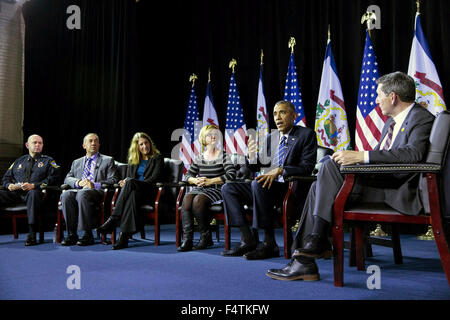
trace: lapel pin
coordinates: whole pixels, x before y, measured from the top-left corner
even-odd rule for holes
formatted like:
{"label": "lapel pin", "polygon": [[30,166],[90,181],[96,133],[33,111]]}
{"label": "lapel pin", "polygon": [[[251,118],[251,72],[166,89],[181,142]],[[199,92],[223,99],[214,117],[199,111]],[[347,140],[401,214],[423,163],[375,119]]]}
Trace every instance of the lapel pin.
{"label": "lapel pin", "polygon": [[404,132],[405,130],[404,126],[401,130],[401,132]]}

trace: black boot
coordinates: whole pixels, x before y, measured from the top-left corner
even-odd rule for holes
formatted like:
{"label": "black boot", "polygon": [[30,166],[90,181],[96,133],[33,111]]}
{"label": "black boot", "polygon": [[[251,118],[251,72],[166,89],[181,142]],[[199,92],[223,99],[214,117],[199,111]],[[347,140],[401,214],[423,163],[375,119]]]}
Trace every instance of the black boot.
{"label": "black boot", "polygon": [[112,250],[118,250],[126,248],[128,248],[128,239],[130,238],[130,234],[123,232],[121,232],[118,241],[112,246]]}
{"label": "black boot", "polygon": [[111,233],[115,230],[116,226],[116,222],[117,220],[114,216],[110,216],[105,223],[104,223],[98,228],[97,229],[97,233],[106,234]]}
{"label": "black boot", "polygon": [[210,230],[206,230],[208,231],[201,233],[201,236],[199,242],[192,248],[195,250],[202,250],[206,249],[214,244],[212,239],[212,235]]}
{"label": "black boot", "polygon": [[194,220],[191,212],[182,210],[181,214],[182,218],[183,237],[181,246],[176,250],[181,251],[179,252],[191,251],[193,247]]}

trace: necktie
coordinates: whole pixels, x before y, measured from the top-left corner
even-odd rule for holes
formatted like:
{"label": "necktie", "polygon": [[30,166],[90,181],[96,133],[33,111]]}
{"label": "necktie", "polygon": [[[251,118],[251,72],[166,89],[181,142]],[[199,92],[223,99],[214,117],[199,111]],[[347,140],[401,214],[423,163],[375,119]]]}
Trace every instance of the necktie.
{"label": "necktie", "polygon": [[91,158],[87,158],[87,160],[85,164],[85,167],[83,173],[82,179],[87,179],[92,180],[91,173],[91,167],[93,159]]}
{"label": "necktie", "polygon": [[395,122],[393,119],[388,129],[387,138],[383,147],[382,150],[389,150],[389,148],[392,142],[394,126],[395,126]]}
{"label": "necktie", "polygon": [[280,168],[283,164],[286,156],[287,149],[287,145],[286,143],[287,137],[285,136],[283,136],[279,144],[278,149],[278,165]]}
{"label": "necktie", "polygon": [[35,160],[33,157],[30,157],[26,168],[24,174],[23,182],[28,182],[30,181],[32,168],[34,164]]}

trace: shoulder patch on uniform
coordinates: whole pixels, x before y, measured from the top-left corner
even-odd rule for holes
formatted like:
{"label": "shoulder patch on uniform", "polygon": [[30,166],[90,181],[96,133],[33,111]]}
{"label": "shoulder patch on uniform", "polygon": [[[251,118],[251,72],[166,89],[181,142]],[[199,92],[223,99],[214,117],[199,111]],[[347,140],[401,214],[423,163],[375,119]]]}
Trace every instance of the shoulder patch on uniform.
{"label": "shoulder patch on uniform", "polygon": [[61,167],[60,166],[56,164],[55,160],[52,160],[50,163],[52,167],[57,168]]}

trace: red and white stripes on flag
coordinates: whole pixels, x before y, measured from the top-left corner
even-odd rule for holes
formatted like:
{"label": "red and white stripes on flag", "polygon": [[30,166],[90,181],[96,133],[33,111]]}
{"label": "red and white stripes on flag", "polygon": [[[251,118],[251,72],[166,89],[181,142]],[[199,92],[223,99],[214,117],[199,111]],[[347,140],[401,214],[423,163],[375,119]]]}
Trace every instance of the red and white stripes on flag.
{"label": "red and white stripes on flag", "polygon": [[373,46],[371,40],[367,31],[366,32],[366,36],[363,60],[362,59],[362,64],[358,96],[355,141],[355,149],[359,151],[371,151],[377,144],[381,137],[381,132],[385,122],[389,118],[383,115],[381,109],[377,103],[375,102],[377,95],[376,91],[377,87],[376,81],[379,77],[378,66]]}
{"label": "red and white stripes on flag", "polygon": [[257,105],[257,131],[256,140],[258,148],[258,151],[261,150],[264,141],[266,137],[269,133],[269,118],[267,113],[266,102],[264,94],[262,74],[262,64],[260,67],[260,72],[258,88]]}
{"label": "red and white stripes on flag", "polygon": [[218,118],[216,111],[214,107],[212,94],[211,89],[211,81],[208,81],[207,86],[206,95],[204,104],[203,121],[203,126],[209,125],[213,124],[219,127],[219,123]]}
{"label": "red and white stripes on flag", "polygon": [[246,127],[243,116],[242,108],[240,103],[240,99],[234,75],[234,73],[232,73],[230,81],[227,109],[226,117],[225,138],[225,149],[227,153],[232,154],[247,155],[247,132]]}
{"label": "red and white stripes on flag", "polygon": [[415,29],[410,56],[408,71],[408,75],[414,78],[416,85],[416,102],[420,104],[433,114],[436,115],[446,109],[446,105],[444,99],[442,86],[434,63],[432,59],[430,50],[422,29],[420,16],[417,12],[415,23]]}
{"label": "red and white stripes on flag", "polygon": [[182,141],[180,149],[180,160],[182,160],[184,165],[184,173],[186,173],[192,163],[194,158],[201,152],[201,145],[198,139],[198,135],[202,125],[202,123],[199,119],[199,114],[194,86],[192,86],[187,110],[184,125],[184,132],[182,137]]}

